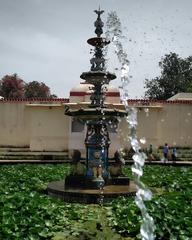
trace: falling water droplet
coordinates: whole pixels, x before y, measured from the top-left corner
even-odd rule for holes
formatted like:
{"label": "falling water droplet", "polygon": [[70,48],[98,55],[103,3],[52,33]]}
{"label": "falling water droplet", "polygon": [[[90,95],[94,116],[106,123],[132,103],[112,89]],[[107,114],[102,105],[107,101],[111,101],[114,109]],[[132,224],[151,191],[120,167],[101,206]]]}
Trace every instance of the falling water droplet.
{"label": "falling water droplet", "polygon": [[146,139],[144,137],[140,139],[140,141],[143,145],[144,144],[146,143]]}

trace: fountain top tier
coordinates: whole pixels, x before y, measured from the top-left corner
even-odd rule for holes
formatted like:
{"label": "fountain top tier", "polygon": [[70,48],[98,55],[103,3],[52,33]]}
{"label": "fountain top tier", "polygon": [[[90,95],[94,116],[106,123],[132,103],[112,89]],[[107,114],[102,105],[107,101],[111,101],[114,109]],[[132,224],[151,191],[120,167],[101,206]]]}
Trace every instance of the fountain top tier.
{"label": "fountain top tier", "polygon": [[103,28],[104,24],[101,19],[101,14],[105,11],[99,9],[94,11],[97,15],[97,18],[94,24],[95,28],[95,32],[97,36],[89,39],[87,40],[88,44],[92,45],[94,48],[94,54],[90,61],[91,65],[90,71],[87,72],[83,72],[80,77],[85,80],[85,83],[94,85],[93,86],[93,92],[91,96],[91,107],[103,107],[104,105],[104,100],[103,85],[108,83],[112,80],[116,78],[116,75],[106,71],[105,60],[103,51],[105,46],[109,44],[111,42],[106,40],[106,38],[100,36],[103,34]]}
{"label": "fountain top tier", "polygon": [[106,71],[105,60],[103,51],[106,46],[110,43],[106,38],[101,36],[103,33],[103,28],[104,24],[101,19],[101,15],[102,15],[104,11],[99,9],[94,11],[97,15],[97,18],[94,24],[95,28],[96,37],[91,38],[87,40],[90,45],[94,47],[94,54],[90,61],[91,65],[90,71],[83,72],[80,77],[85,80],[85,84],[91,84],[90,90],[92,90],[90,98],[91,102],[89,105],[85,104],[80,106],[79,107],[73,104],[66,104],[65,114],[70,116],[77,117],[85,121],[93,119],[97,119],[98,121],[102,119],[104,114],[107,122],[110,118],[123,117],[126,115],[126,111],[120,107],[114,106],[109,107],[105,101],[106,84],[109,84],[110,81],[116,78],[116,75],[112,73]]}
{"label": "fountain top tier", "polygon": [[95,28],[96,26],[95,32],[97,36],[98,37],[94,37],[87,40],[87,42],[91,45],[95,47],[98,46],[102,48],[103,47],[110,43],[110,42],[105,39],[106,38],[101,37],[101,36],[103,33],[103,28],[104,24],[101,19],[101,14],[105,12],[99,8],[99,10],[95,10],[94,12],[98,15],[96,20],[94,24]]}

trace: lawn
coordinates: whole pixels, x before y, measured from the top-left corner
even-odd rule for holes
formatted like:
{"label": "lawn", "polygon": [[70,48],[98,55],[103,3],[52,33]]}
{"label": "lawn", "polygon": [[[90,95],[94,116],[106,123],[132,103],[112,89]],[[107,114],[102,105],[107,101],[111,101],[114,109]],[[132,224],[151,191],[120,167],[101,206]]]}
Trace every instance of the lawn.
{"label": "lawn", "polygon": [[[66,203],[50,197],[45,194],[45,190],[48,182],[63,179],[70,171],[70,165],[64,164],[52,165],[21,164],[19,165],[4,165],[0,166],[0,239],[7,240],[27,239],[31,240],[46,239],[62,240],[67,239],[71,240],[82,239],[102,239],[106,240],[125,239],[140,239],[139,234],[139,230],[141,219],[140,213],[134,202],[134,198],[119,198],[103,206]],[[156,227],[156,239],[166,240],[170,239],[175,240],[182,240],[192,239],[192,167],[158,166],[145,166],[142,180],[147,184],[154,194],[152,201],[146,203],[150,214],[154,219]],[[124,172],[131,177],[130,166],[126,166]]]}

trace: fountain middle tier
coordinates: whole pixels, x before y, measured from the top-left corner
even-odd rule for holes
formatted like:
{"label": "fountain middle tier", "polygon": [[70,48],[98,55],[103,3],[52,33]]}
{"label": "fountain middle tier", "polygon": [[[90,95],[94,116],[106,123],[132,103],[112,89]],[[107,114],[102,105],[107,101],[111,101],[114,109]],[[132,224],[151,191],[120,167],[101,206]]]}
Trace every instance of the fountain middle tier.
{"label": "fountain middle tier", "polygon": [[77,117],[84,121],[91,120],[96,119],[94,120],[106,119],[107,121],[114,118],[119,117],[125,117],[127,114],[125,108],[123,104],[111,104],[105,103],[103,108],[99,107],[93,108],[91,107],[90,102],[82,102],[78,103],[69,103],[65,104],[65,114],[69,116],[76,117]]}
{"label": "fountain middle tier", "polygon": [[99,47],[103,48],[104,47],[110,43],[110,41],[103,37],[93,37],[89,39],[88,38],[87,43],[95,47]]}
{"label": "fountain middle tier", "polygon": [[82,79],[86,80],[85,83],[92,84],[94,85],[99,84],[103,85],[105,84],[109,84],[110,81],[115,79],[116,77],[116,75],[112,73],[104,71],[90,71],[86,72],[83,72],[80,77]]}

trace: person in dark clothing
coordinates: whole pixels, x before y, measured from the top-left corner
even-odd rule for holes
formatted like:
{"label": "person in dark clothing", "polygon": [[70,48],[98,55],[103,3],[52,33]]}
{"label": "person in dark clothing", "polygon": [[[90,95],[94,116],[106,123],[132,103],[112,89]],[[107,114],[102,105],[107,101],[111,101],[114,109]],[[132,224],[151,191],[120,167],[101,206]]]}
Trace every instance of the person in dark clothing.
{"label": "person in dark clothing", "polygon": [[165,162],[168,161],[169,148],[167,143],[165,143],[163,150],[164,160]]}

